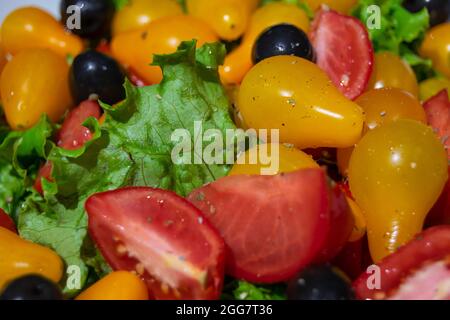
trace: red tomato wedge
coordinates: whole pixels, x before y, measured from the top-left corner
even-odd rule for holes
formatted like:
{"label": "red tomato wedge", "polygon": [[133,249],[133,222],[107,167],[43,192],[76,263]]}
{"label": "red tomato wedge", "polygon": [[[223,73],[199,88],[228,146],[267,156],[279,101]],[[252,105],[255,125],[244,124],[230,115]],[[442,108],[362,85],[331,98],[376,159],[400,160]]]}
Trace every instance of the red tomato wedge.
{"label": "red tomato wedge", "polygon": [[90,130],[82,125],[89,117],[93,117],[99,119],[101,115],[101,110],[97,101],[88,100],[83,102],[69,113],[64,121],[60,131],[59,132],[57,138],[57,143],[59,147],[70,150],[74,150],[83,146],[88,141],[92,139],[92,134]]}
{"label": "red tomato wedge", "polygon": [[88,229],[91,236],[107,261],[114,270],[122,270],[133,271],[140,275],[146,283],[152,296],[156,299],[216,299],[220,297],[223,281],[225,245],[222,239],[200,211],[187,201],[172,192],[153,188],[135,187],[96,194],[90,197],[85,205],[89,220]]}
{"label": "red tomato wedge", "polygon": [[322,10],[317,14],[312,26],[312,30],[310,36],[317,55],[317,65],[326,72],[333,82],[347,98],[353,100],[363,93],[370,79],[373,69],[374,59],[373,48],[367,32],[363,24],[356,18],[340,14],[334,11],[326,10]]}
{"label": "red tomato wedge", "polygon": [[450,161],[450,102],[447,90],[443,90],[433,97],[428,100],[424,103],[424,108],[427,116],[428,122],[437,132],[442,141],[446,148],[448,155]]}
{"label": "red tomato wedge", "polygon": [[331,190],[330,207],[330,230],[326,238],[325,244],[315,260],[317,264],[328,262],[332,259],[337,256],[340,251],[344,248],[352,232],[354,225],[354,219],[347,201],[344,187],[337,185]]}
{"label": "red tomato wedge", "polygon": [[17,233],[16,227],[14,222],[10,216],[2,209],[0,207],[0,227],[6,228],[7,229],[13,232]]}
{"label": "red tomato wedge", "polygon": [[228,249],[226,265],[228,273],[237,278],[258,283],[272,283],[286,280],[292,277],[304,267],[312,262],[322,247],[329,229],[329,196],[325,174],[322,169],[308,169],[275,176],[249,176],[243,175],[226,177],[205,186],[195,191],[189,196],[189,200],[202,210],[215,227],[219,230],[224,239]]}
{"label": "red tomato wedge", "polygon": [[392,254],[383,259],[378,265],[380,269],[380,289],[369,289],[368,283],[369,277],[373,276],[372,273],[368,273],[364,272],[354,283],[354,288],[357,296],[361,299],[384,299],[394,295],[396,291],[405,279],[410,280],[417,272],[425,270],[431,263],[447,259],[450,255],[450,226],[436,226],[428,229],[416,236],[416,238],[405,245]]}
{"label": "red tomato wedge", "polygon": [[35,190],[42,195],[43,195],[42,179],[44,178],[45,179],[49,181],[53,181],[52,175],[52,171],[53,167],[52,168],[52,163],[48,161],[39,169],[36,180],[35,179],[34,188]]}
{"label": "red tomato wedge", "polygon": [[[426,223],[427,226],[432,226],[444,224],[450,224],[450,178],[446,184],[442,193],[438,200],[430,211],[427,216]],[[450,176],[450,167],[449,165],[448,170],[449,178]]]}

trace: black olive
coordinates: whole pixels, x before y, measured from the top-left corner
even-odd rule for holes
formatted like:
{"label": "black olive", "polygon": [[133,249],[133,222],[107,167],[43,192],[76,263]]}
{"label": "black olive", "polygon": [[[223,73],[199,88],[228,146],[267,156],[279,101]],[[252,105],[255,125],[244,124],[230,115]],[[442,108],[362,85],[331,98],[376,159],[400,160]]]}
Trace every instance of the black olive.
{"label": "black olive", "polygon": [[446,0],[405,0],[403,3],[404,7],[411,12],[415,13],[423,9],[423,8],[427,8],[430,15],[430,26],[434,26],[445,22],[450,19],[450,1]]}
{"label": "black olive", "polygon": [[271,27],[266,30],[259,36],[254,45],[252,57],[255,64],[269,57],[283,55],[292,55],[307,59],[311,61],[315,60],[314,50],[312,45],[305,32],[292,25],[286,24],[280,24]]}
{"label": "black olive", "polygon": [[62,300],[63,298],[61,291],[58,286],[49,280],[38,275],[28,275],[17,279],[13,281],[7,285],[0,297],[0,300]]}
{"label": "black olive", "polygon": [[354,294],[349,282],[340,275],[331,267],[327,265],[323,265],[321,266],[313,266],[304,270],[294,279],[289,282],[288,287],[288,298],[292,300],[349,300],[354,299]]}
{"label": "black olive", "polygon": [[97,95],[100,100],[111,105],[121,101],[125,98],[125,92],[123,85],[125,78],[125,73],[117,62],[112,58],[99,52],[89,50],[77,56],[74,60],[70,70],[70,86],[72,94],[77,104],[85,100],[89,99],[91,95]]}
{"label": "black olive", "polygon": [[[97,38],[107,34],[110,29],[114,12],[114,8],[113,1],[109,0],[62,0],[60,6],[60,11],[63,24],[74,33],[84,38]],[[81,14],[79,18],[80,24],[79,28],[73,28],[73,24],[76,19],[73,18],[77,11]],[[76,5],[79,9],[79,11],[72,10]]]}

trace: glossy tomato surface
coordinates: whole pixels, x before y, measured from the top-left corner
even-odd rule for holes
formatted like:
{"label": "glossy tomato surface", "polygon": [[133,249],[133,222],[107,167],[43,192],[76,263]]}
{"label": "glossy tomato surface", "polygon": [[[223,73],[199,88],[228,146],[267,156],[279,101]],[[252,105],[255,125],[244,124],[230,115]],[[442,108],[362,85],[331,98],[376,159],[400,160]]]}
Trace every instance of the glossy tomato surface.
{"label": "glossy tomato surface", "polygon": [[134,187],[96,194],[88,199],[85,206],[89,219],[89,232],[105,258],[114,270],[134,271],[144,279],[152,297],[159,299],[216,299],[220,296],[223,280],[225,246],[222,239],[200,211],[184,199],[169,191],[142,187]]}
{"label": "glossy tomato surface", "polygon": [[329,202],[327,186],[324,172],[320,169],[306,169],[290,173],[273,176],[247,176],[243,175],[226,177],[205,186],[193,192],[188,199],[201,210],[222,235],[228,248],[227,261],[227,273],[237,278],[259,283],[273,283],[289,279],[305,266],[311,263],[323,246],[329,229]]}

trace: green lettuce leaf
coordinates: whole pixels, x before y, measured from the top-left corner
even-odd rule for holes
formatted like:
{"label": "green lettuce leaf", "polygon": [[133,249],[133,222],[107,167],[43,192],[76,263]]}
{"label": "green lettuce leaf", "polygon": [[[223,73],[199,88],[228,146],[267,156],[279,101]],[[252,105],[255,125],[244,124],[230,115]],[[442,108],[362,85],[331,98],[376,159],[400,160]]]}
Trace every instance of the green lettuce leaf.
{"label": "green lettuce leaf", "polygon": [[[184,197],[194,189],[228,174],[230,167],[226,165],[209,165],[203,162],[196,164],[174,164],[170,153],[177,142],[170,138],[176,129],[185,129],[192,135],[192,147],[187,154],[191,155],[195,153],[193,142],[198,141],[205,146],[209,142],[203,142],[195,134],[194,121],[202,122],[203,130],[216,129],[224,136],[227,129],[236,129],[229,113],[229,103],[218,76],[218,67],[223,61],[226,49],[220,44],[208,44],[196,50],[196,41],[183,42],[176,53],[169,55],[154,56],[154,64],[161,66],[164,76],[161,84],[137,89],[127,81],[125,85],[127,99],[116,107],[103,105],[107,115],[106,121],[101,128],[94,118],[89,119],[84,123],[93,133],[93,139],[79,150],[69,151],[53,146],[47,158],[52,162],[54,183],[43,181],[44,198],[33,196],[28,198],[21,208],[18,228],[22,236],[34,242],[40,243],[52,248],[62,257],[68,266],[78,266],[81,272],[81,284],[85,283],[88,277],[88,266],[96,269],[100,273],[105,271],[95,254],[86,255],[87,218],[84,209],[84,201],[91,195],[95,193],[127,186],[150,186],[173,190]],[[65,286],[65,293],[70,296],[75,294],[81,289]],[[221,157],[226,157],[226,146],[223,144]]]}
{"label": "green lettuce leaf", "polygon": [[402,7],[402,0],[360,0],[358,5],[354,9],[352,14],[360,20],[367,26],[369,22],[375,22],[374,15],[374,11],[370,10],[371,6],[375,5],[379,7],[381,11],[379,28],[374,27],[368,29],[369,34],[376,52],[383,51],[387,51],[392,52],[398,55],[411,65],[416,72],[419,80],[434,74],[432,66],[431,60],[422,58],[416,53],[418,47],[422,41],[426,31],[429,26],[429,13],[425,8],[417,13],[412,13]]}
{"label": "green lettuce leaf", "polygon": [[286,300],[286,285],[282,284],[268,285],[258,285],[250,283],[245,281],[239,280],[235,280],[230,283],[224,288],[224,294],[221,299],[228,300]]}

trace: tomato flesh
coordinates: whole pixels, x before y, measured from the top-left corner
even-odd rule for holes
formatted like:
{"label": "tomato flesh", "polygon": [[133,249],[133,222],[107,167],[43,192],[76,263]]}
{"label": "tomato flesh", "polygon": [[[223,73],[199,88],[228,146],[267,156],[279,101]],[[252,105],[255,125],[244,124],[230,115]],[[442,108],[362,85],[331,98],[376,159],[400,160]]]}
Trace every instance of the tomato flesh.
{"label": "tomato flesh", "polygon": [[415,271],[429,263],[438,261],[443,259],[450,255],[450,226],[438,226],[427,229],[396,252],[384,258],[381,262],[377,264],[380,269],[381,274],[380,281],[380,289],[369,289],[367,283],[371,274],[364,272],[354,283],[354,288],[357,295],[360,299],[376,299],[389,297],[393,290],[399,287],[402,281],[409,276]]}
{"label": "tomato flesh", "polygon": [[53,167],[52,168],[52,163],[48,161],[42,166],[41,167],[38,172],[37,177],[33,186],[36,191],[42,195],[43,195],[42,179],[44,178],[48,181],[53,181],[52,175],[52,171]]}
{"label": "tomato flesh", "polygon": [[257,283],[273,283],[289,279],[312,261],[321,249],[329,229],[329,202],[326,178],[322,169],[306,169],[291,173],[269,176],[250,176],[244,175],[228,176],[196,190],[187,198],[200,208],[225,239],[228,251],[226,265],[228,273],[234,277]]}
{"label": "tomato flesh", "polygon": [[101,111],[100,107],[96,101],[88,100],[83,102],[69,113],[62,126],[57,138],[57,143],[59,147],[69,150],[74,150],[80,148],[88,141],[92,139],[92,133],[88,128],[83,126],[83,124],[89,117],[93,117],[99,119],[101,115]]}
{"label": "tomato flesh", "polygon": [[223,240],[199,210],[191,204],[171,191],[142,187],[135,187],[95,194],[88,199],[85,206],[89,219],[88,229],[91,236],[107,261],[114,270],[134,271],[143,278],[152,296],[156,299],[217,299],[221,291],[223,280],[225,246]]}
{"label": "tomato flesh", "polygon": [[363,93],[370,79],[372,73],[374,60],[373,48],[367,32],[363,24],[355,18],[340,14],[334,11],[321,10],[316,16],[311,34],[311,39],[317,55],[317,64],[326,72],[333,82],[347,98],[353,100]]}
{"label": "tomato flesh", "polygon": [[17,233],[16,227],[14,222],[11,218],[4,210],[0,208],[0,227],[6,228],[7,229],[13,232]]}

